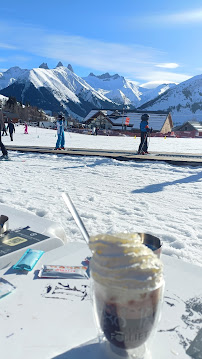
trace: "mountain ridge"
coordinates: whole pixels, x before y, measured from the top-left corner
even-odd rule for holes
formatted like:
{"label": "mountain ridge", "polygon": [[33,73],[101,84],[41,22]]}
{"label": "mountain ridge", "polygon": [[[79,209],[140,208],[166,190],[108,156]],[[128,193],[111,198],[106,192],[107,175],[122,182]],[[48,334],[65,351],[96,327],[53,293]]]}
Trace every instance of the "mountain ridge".
{"label": "mountain ridge", "polygon": [[140,106],[140,110],[151,111],[161,110],[164,111],[171,112],[172,116],[173,122],[177,125],[190,120],[202,121],[202,75],[197,75],[177,85],[176,87],[168,89],[167,91],[154,99]]}
{"label": "mountain ridge", "polygon": [[104,94],[107,98],[114,102],[125,105],[129,105],[137,107],[141,106],[143,103],[148,102],[148,100],[152,99],[168,89],[170,87],[177,86],[173,84],[163,84],[158,86],[154,89],[145,89],[144,87],[138,86],[132,81],[124,78],[124,77],[117,74],[113,75],[106,73],[102,75],[95,76],[92,72],[86,77],[83,79],[88,83],[100,93]]}
{"label": "mountain ridge", "polygon": [[171,112],[172,117],[175,125],[180,124],[188,120],[202,120],[202,75],[198,75],[177,85],[172,83],[168,84],[163,84],[151,89],[147,89],[138,85],[133,81],[129,80],[118,74],[111,75],[107,72],[101,75],[95,75],[91,72],[87,77],[79,77],[74,71],[70,64],[66,67],[59,61],[55,68],[49,69],[47,63],[43,63],[37,68],[29,69],[22,69],[17,66],[12,67],[4,72],[0,73],[0,94],[6,96],[14,96],[19,101],[25,104],[27,102],[44,110],[51,110],[54,112],[62,112],[70,115],[82,121],[91,109],[116,109],[123,110],[123,108],[130,110],[161,111]]}
{"label": "mountain ridge", "polygon": [[[43,67],[31,69],[31,70],[16,68],[15,67],[8,70],[0,76],[0,93],[5,96],[14,96],[19,101],[23,103],[28,102],[32,105],[37,106],[43,109],[50,109],[56,112],[60,111],[73,116],[80,120],[82,120],[93,107],[97,108],[108,107],[112,109],[117,108],[117,105],[103,95],[99,93],[88,84],[81,78],[74,73],[72,68],[64,67],[61,63],[59,67],[58,65],[53,69],[47,69]],[[16,75],[16,78],[12,75]]]}

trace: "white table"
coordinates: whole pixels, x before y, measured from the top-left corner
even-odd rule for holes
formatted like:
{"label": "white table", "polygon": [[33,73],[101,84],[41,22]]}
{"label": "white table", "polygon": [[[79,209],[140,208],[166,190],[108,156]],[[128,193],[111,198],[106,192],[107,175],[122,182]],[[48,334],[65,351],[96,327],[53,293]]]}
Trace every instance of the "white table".
{"label": "white table", "polygon": [[[105,359],[96,338],[97,333],[94,321],[91,301],[89,295],[90,279],[38,279],[37,274],[42,264],[81,265],[81,263],[90,253],[86,243],[70,243],[45,253],[32,271],[26,274],[19,274],[6,270],[0,270],[0,276],[6,279],[17,287],[15,292],[0,300],[0,341],[1,359],[48,359],[52,358],[63,359],[79,359],[83,358],[94,359]],[[201,318],[200,307],[198,314],[192,308],[193,317],[189,316],[191,309],[191,303],[202,295],[202,289],[201,280],[202,268],[163,255],[162,259],[165,264],[165,276],[166,280],[165,301],[163,308],[162,318],[153,344],[152,351],[153,359],[182,359],[191,358],[185,352],[182,342],[193,341],[202,323],[192,323],[197,319],[197,315]],[[72,288],[87,290],[88,295],[82,300],[83,296],[80,292],[72,291],[70,296],[63,286],[68,284]]]}

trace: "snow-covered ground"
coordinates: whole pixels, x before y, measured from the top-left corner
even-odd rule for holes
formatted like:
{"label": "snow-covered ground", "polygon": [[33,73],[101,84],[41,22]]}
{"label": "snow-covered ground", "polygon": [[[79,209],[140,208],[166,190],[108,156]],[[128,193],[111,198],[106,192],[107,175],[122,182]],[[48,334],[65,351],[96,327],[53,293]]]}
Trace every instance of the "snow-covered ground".
{"label": "snow-covered ground", "polygon": [[[95,234],[99,232],[108,232],[133,231],[150,233],[160,238],[163,242],[163,253],[202,266],[202,167],[180,166],[173,166],[163,162],[125,162],[99,157],[87,157],[24,153],[10,151],[9,155],[13,161],[0,162],[1,173],[0,180],[0,202],[12,207],[26,212],[30,212],[57,222],[63,226],[70,241],[78,241],[82,240],[80,232],[60,196],[63,191],[69,194],[90,234]],[[66,147],[130,150],[137,151],[139,144],[139,138],[127,137],[113,137],[82,135],[65,132]],[[12,143],[8,135],[2,138],[5,145],[50,146],[55,148],[56,138],[56,131],[29,127],[29,135],[24,135],[24,126],[18,126]],[[202,153],[202,139],[150,138],[149,151],[195,153]]]}

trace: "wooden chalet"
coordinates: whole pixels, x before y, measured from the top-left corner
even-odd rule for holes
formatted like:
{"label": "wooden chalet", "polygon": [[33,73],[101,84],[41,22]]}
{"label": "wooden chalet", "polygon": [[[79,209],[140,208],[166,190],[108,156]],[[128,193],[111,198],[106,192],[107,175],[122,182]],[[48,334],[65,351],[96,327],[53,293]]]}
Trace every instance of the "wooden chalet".
{"label": "wooden chalet", "polygon": [[[140,127],[141,117],[144,112],[127,111],[126,113],[121,113],[117,110],[114,111],[110,110],[91,110],[84,120],[84,124],[91,128],[96,127],[100,129],[109,130],[116,130],[121,131],[125,130],[133,132],[140,132]],[[160,112],[156,113],[147,111],[150,116],[149,123],[149,127],[153,127],[152,128],[154,132],[158,132],[164,134],[168,133],[172,131],[173,124],[172,119],[170,113]]]}
{"label": "wooden chalet", "polygon": [[202,124],[196,121],[188,121],[186,122],[180,126],[179,125],[175,131],[175,135],[179,137],[202,137]]}
{"label": "wooden chalet", "polygon": [[91,110],[88,115],[84,118],[83,124],[87,125],[90,128],[96,127],[100,129],[106,129],[104,130],[112,129],[113,123],[109,116],[113,114],[116,111],[108,110]]}

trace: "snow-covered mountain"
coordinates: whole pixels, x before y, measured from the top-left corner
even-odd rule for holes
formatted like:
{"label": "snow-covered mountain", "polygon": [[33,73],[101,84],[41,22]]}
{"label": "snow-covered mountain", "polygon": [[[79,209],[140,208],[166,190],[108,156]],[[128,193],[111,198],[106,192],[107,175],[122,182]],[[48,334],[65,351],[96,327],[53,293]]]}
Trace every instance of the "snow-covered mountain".
{"label": "snow-covered mountain", "polygon": [[157,86],[157,87],[150,89],[146,89],[142,87],[140,87],[141,91],[142,91],[141,100],[138,107],[160,96],[166,92],[170,89],[176,87],[177,85],[173,83],[168,83],[170,84],[162,84]]}
{"label": "snow-covered mountain", "polygon": [[17,100],[23,103],[27,102],[34,106],[44,109],[48,109],[57,112],[63,111],[81,120],[93,108],[104,108],[113,109],[117,108],[117,104],[113,103],[110,99],[99,93],[81,78],[74,73],[71,65],[65,67],[59,62],[55,69],[48,69],[43,63],[39,68],[35,68],[31,70],[23,70],[17,67],[14,67],[5,72],[0,74],[0,93],[5,96],[15,96]]}
{"label": "snow-covered mountain", "polygon": [[197,75],[188,80],[187,80],[172,88],[168,89],[167,92],[152,100],[144,104],[140,108],[141,110],[150,111],[167,111],[171,112],[174,125],[177,125],[185,122],[189,120],[193,120],[202,121],[202,75]]}
{"label": "snow-covered mountain", "polygon": [[83,78],[90,85],[101,94],[102,94],[112,101],[127,107],[130,106],[138,107],[154,98],[166,91],[171,87],[177,85],[171,84],[162,84],[155,88],[151,89],[147,89],[137,85],[132,81],[125,79],[124,77],[117,74],[111,76],[108,72],[99,76],[95,76],[92,72],[88,76]]}
{"label": "snow-covered mountain", "polygon": [[124,77],[117,74],[111,76],[108,72],[99,76],[95,76],[92,72],[88,76],[83,78],[90,85],[101,94],[102,94],[112,101],[125,106],[132,105],[136,107],[139,103],[141,99],[141,93],[138,88],[135,84],[125,79]]}
{"label": "snow-covered mountain", "polygon": [[8,101],[8,97],[4,96],[0,94],[0,108],[3,104],[4,106],[7,101]]}
{"label": "snow-covered mountain", "polygon": [[14,96],[19,101],[23,103],[28,103],[41,109],[48,110],[52,110],[54,113],[63,112],[81,120],[89,113],[91,109],[117,109],[121,110],[125,108],[132,110],[136,108],[141,110],[150,111],[166,111],[171,112],[173,121],[176,126],[188,120],[195,120],[202,121],[202,75],[196,76],[178,85],[172,84],[162,84],[155,88],[149,89],[136,85],[136,83],[116,74],[111,76],[108,72],[100,76],[96,76],[91,72],[89,76],[82,78],[75,74],[70,63],[66,68],[60,61],[54,69],[49,69],[47,63],[43,63],[39,67],[30,70],[17,67],[13,67],[6,71],[0,74],[0,94],[6,96]]}
{"label": "snow-covered mountain", "polygon": [[20,67],[14,66],[16,67],[13,67],[4,72],[0,72],[0,90],[11,85],[12,84],[21,76],[26,73],[28,73],[29,70],[18,68]]}

